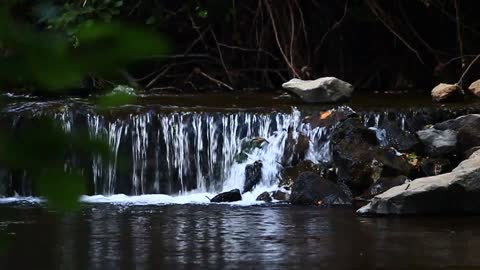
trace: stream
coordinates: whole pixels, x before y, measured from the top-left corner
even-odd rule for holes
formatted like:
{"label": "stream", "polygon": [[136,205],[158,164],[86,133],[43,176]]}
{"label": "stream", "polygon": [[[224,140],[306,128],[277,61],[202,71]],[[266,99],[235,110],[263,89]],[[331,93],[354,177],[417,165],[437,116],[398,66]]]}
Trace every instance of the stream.
{"label": "stream", "polygon": [[[274,94],[212,95],[197,96],[193,105],[190,96],[140,96],[137,103],[109,110],[99,110],[87,99],[39,100],[23,97],[9,97],[0,114],[1,128],[17,130],[29,125],[32,119],[43,116],[53,117],[66,133],[75,134],[85,130],[90,138],[106,140],[114,156],[104,161],[100,155],[71,152],[65,157],[64,170],[79,169],[88,181],[86,194],[81,197],[82,209],[74,213],[61,214],[47,208],[36,192],[28,171],[0,167],[0,263],[0,269],[190,269],[290,269],[327,268],[341,269],[353,265],[359,268],[408,269],[480,267],[480,260],[475,251],[480,249],[480,217],[434,217],[378,218],[358,217],[351,208],[323,208],[292,206],[285,202],[264,203],[255,200],[262,192],[278,190],[283,169],[297,162],[296,147],[303,136],[307,144],[300,159],[327,165],[331,159],[330,136],[337,124],[320,124],[315,120],[328,110],[355,112],[367,127],[375,131],[378,140],[383,147],[390,147],[395,138],[388,128],[389,121],[402,130],[416,131],[426,125],[468,113],[480,112],[480,103],[433,106],[429,99],[391,95],[354,98],[355,103],[336,105],[304,105],[295,100]],[[246,167],[256,161],[262,161],[261,181],[238,202],[213,204],[208,201],[219,192],[244,188]],[[245,151],[245,144],[260,137],[266,143]]]}

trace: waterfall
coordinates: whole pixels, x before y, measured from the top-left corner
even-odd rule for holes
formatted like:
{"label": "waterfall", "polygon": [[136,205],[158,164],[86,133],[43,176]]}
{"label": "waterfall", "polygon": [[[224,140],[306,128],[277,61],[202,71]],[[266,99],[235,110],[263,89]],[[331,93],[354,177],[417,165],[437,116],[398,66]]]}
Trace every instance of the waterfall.
{"label": "waterfall", "polygon": [[[301,122],[301,114],[296,108],[289,113],[280,112],[270,113],[236,112],[232,113],[182,112],[159,113],[149,112],[137,115],[129,115],[127,119],[108,121],[101,115],[88,115],[88,132],[94,137],[107,138],[115,157],[107,164],[103,164],[101,157],[94,157],[92,163],[92,177],[95,187],[94,194],[107,194],[124,193],[134,195],[154,193],[175,194],[193,191],[202,192],[217,192],[234,188],[242,188],[245,177],[245,166],[258,160],[262,161],[263,165],[261,186],[275,186],[282,166],[280,162],[284,154],[289,129],[293,129],[293,136],[296,140],[300,132],[306,135],[311,143],[308,150],[308,158],[316,162],[329,160],[328,139],[320,140],[328,135],[323,127],[313,129]],[[253,149],[246,160],[239,163],[234,158],[242,152],[242,141],[263,137],[268,143],[263,147]],[[127,159],[130,166],[129,173],[130,177],[125,177],[132,182],[119,185],[121,172],[117,166],[118,159]],[[127,157],[119,155],[119,149],[126,148],[125,145],[130,145],[131,151],[122,151]],[[129,191],[121,187],[129,187]]]}
{"label": "waterfall", "polygon": [[[24,106],[17,106],[14,114],[13,129],[18,119],[50,115],[59,123],[65,132],[74,133],[85,128],[91,139],[100,139],[108,143],[112,154],[111,158],[105,158],[97,153],[91,153],[90,158],[70,152],[65,161],[65,170],[73,168],[79,169],[89,181],[89,195],[106,195],[123,194],[132,195],[155,194],[167,194],[214,193],[235,188],[242,189],[245,179],[245,167],[257,161],[262,161],[262,180],[256,193],[263,189],[277,187],[281,170],[292,161],[284,157],[290,154],[287,148],[296,143],[301,135],[307,138],[309,142],[305,157],[315,162],[324,162],[329,160],[329,130],[321,127],[312,128],[309,124],[303,123],[302,113],[296,108],[286,111],[263,112],[249,111],[197,111],[126,110],[120,113],[112,112],[99,112],[79,106],[71,106],[67,104],[61,106],[52,112],[47,109],[32,112],[28,108],[23,110]],[[28,172],[23,172],[19,177],[16,172],[8,172],[7,177],[21,179],[22,185],[11,185],[9,194],[34,195],[28,188]],[[266,141],[264,145],[246,151],[241,147],[251,140],[260,138]],[[237,156],[245,153],[246,159],[239,161]]]}

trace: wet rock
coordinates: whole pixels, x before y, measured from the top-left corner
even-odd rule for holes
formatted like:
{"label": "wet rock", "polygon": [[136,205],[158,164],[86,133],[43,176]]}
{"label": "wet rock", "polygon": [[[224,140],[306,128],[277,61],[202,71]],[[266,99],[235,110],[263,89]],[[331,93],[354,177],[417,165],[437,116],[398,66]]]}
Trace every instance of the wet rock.
{"label": "wet rock", "polygon": [[459,148],[460,151],[467,151],[467,150],[477,146],[480,146],[480,117],[478,123],[470,124],[464,126],[458,130],[458,139],[457,144]]}
{"label": "wet rock", "polygon": [[316,164],[309,160],[305,160],[300,162],[294,166],[286,167],[283,171],[280,177],[280,181],[279,186],[291,186],[301,173],[309,171],[313,172],[323,177],[335,181],[336,177],[333,171],[325,164]]}
{"label": "wet rock", "polygon": [[252,153],[256,148],[261,148],[265,146],[265,145],[269,143],[265,138],[258,137],[256,138],[243,140],[241,144],[241,149],[240,153],[235,156],[234,158],[236,162],[241,163],[245,162],[248,158],[248,155]]}
{"label": "wet rock", "polygon": [[350,107],[346,106],[341,106],[331,110],[314,113],[305,117],[303,122],[310,124],[311,128],[322,127],[327,127],[329,128],[348,118],[357,116],[356,112],[351,109]]}
{"label": "wet rock", "polygon": [[456,153],[457,137],[457,132],[449,129],[443,130],[438,130],[434,128],[428,128],[430,129],[421,130],[417,132],[420,139],[426,147],[426,154],[432,157],[436,157],[448,155]]}
{"label": "wet rock", "polygon": [[451,171],[453,169],[452,164],[450,160],[445,158],[429,158],[421,161],[421,165],[420,166],[422,171],[425,176],[433,176],[446,173]]}
{"label": "wet rock", "polygon": [[256,201],[258,201],[271,202],[272,201],[272,197],[271,197],[269,192],[266,191],[262,193],[256,198]]}
{"label": "wet rock", "polygon": [[371,197],[384,192],[393,187],[396,186],[404,184],[410,181],[408,177],[403,175],[399,175],[401,176],[391,177],[383,177],[379,179],[374,183],[370,186],[370,188],[361,196],[364,197]]}
{"label": "wet rock", "polygon": [[279,201],[289,201],[290,199],[290,194],[287,190],[281,189],[279,190],[277,190],[272,193],[272,198]]}
{"label": "wet rock", "polygon": [[447,84],[441,83],[434,88],[431,93],[432,99],[436,102],[442,103],[443,102],[451,102],[463,100],[464,93],[460,86],[456,84]]}
{"label": "wet rock", "polygon": [[332,135],[332,152],[333,164],[338,173],[338,182],[347,184],[355,195],[360,195],[382,176],[387,176],[410,175],[411,166],[406,158],[397,154],[394,150],[380,148],[378,145],[375,132],[364,127],[358,119],[347,119],[336,128]]}
{"label": "wet rock", "polygon": [[261,181],[262,177],[262,169],[263,165],[261,161],[257,161],[252,164],[247,165],[245,169],[245,180],[243,189],[243,193],[249,192]]}
{"label": "wet rock", "polygon": [[344,101],[350,99],[354,89],[352,85],[334,77],[325,77],[314,80],[307,80],[293,79],[283,84],[283,88],[300,97],[305,103],[332,103]]}
{"label": "wet rock", "polygon": [[290,128],[287,136],[286,143],[282,160],[282,163],[284,166],[295,165],[302,161],[305,157],[307,153],[310,143],[309,138],[303,134],[301,132],[296,139],[293,136],[293,130]]}
{"label": "wet rock", "polygon": [[476,97],[480,97],[480,80],[478,80],[474,82],[468,87],[469,92],[476,96]]}
{"label": "wet rock", "polygon": [[292,187],[292,192],[290,197],[290,201],[292,204],[303,205],[320,205],[324,206],[345,205],[350,205],[351,200],[338,185],[323,178],[312,172],[303,172],[296,180]]}
{"label": "wet rock", "polygon": [[445,130],[449,129],[452,130],[457,131],[461,128],[467,125],[475,125],[480,123],[480,114],[467,114],[469,115],[464,115],[459,117],[438,123],[433,126],[436,129],[441,130]]}
{"label": "wet rock", "polygon": [[434,125],[436,129],[444,130],[449,129],[457,131],[457,146],[461,152],[468,150],[473,147],[480,146],[480,114],[471,114],[463,116]]}
{"label": "wet rock", "polygon": [[418,153],[422,151],[422,143],[416,134],[410,132],[399,127],[395,121],[391,120],[388,120],[383,123],[382,127],[385,131],[385,135],[386,145],[394,148],[400,152],[414,152]]}
{"label": "wet rock", "polygon": [[468,159],[459,164],[452,172],[435,176],[428,177],[417,179],[407,184],[394,187],[385,192],[374,197],[372,202],[357,211],[360,214],[480,214],[480,151],[477,151]]}
{"label": "wet rock", "polygon": [[242,200],[242,197],[239,189],[234,189],[229,191],[221,193],[212,198],[210,201],[215,203],[226,202],[233,202]]}

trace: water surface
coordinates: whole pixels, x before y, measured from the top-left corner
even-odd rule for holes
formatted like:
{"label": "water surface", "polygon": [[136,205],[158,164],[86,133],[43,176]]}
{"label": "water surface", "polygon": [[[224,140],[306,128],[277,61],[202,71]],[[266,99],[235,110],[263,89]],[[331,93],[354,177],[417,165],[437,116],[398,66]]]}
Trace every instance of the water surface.
{"label": "water surface", "polygon": [[314,207],[295,207],[287,205],[267,205],[243,207],[228,205],[161,205],[133,206],[102,204],[85,204],[83,209],[75,214],[59,215],[37,205],[15,205],[10,204],[0,206],[0,230],[8,240],[0,257],[0,269],[241,269],[373,269],[455,269],[471,267],[475,269],[480,266],[480,217],[451,217],[373,218],[357,217],[351,209],[322,209]]}

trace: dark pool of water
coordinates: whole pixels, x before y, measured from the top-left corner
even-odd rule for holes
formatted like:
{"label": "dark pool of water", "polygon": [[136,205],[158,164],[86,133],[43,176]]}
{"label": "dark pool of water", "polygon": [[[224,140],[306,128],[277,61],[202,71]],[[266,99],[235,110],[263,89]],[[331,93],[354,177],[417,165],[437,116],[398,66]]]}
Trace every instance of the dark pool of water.
{"label": "dark pool of water", "polygon": [[0,260],[0,269],[240,269],[409,269],[439,269],[480,268],[480,217],[449,217],[369,218],[356,216],[351,209],[323,209],[307,207],[277,206],[260,206],[244,207],[221,205],[132,206],[90,205],[75,214],[59,215],[37,206],[5,206],[0,206],[0,231],[4,235]]}

